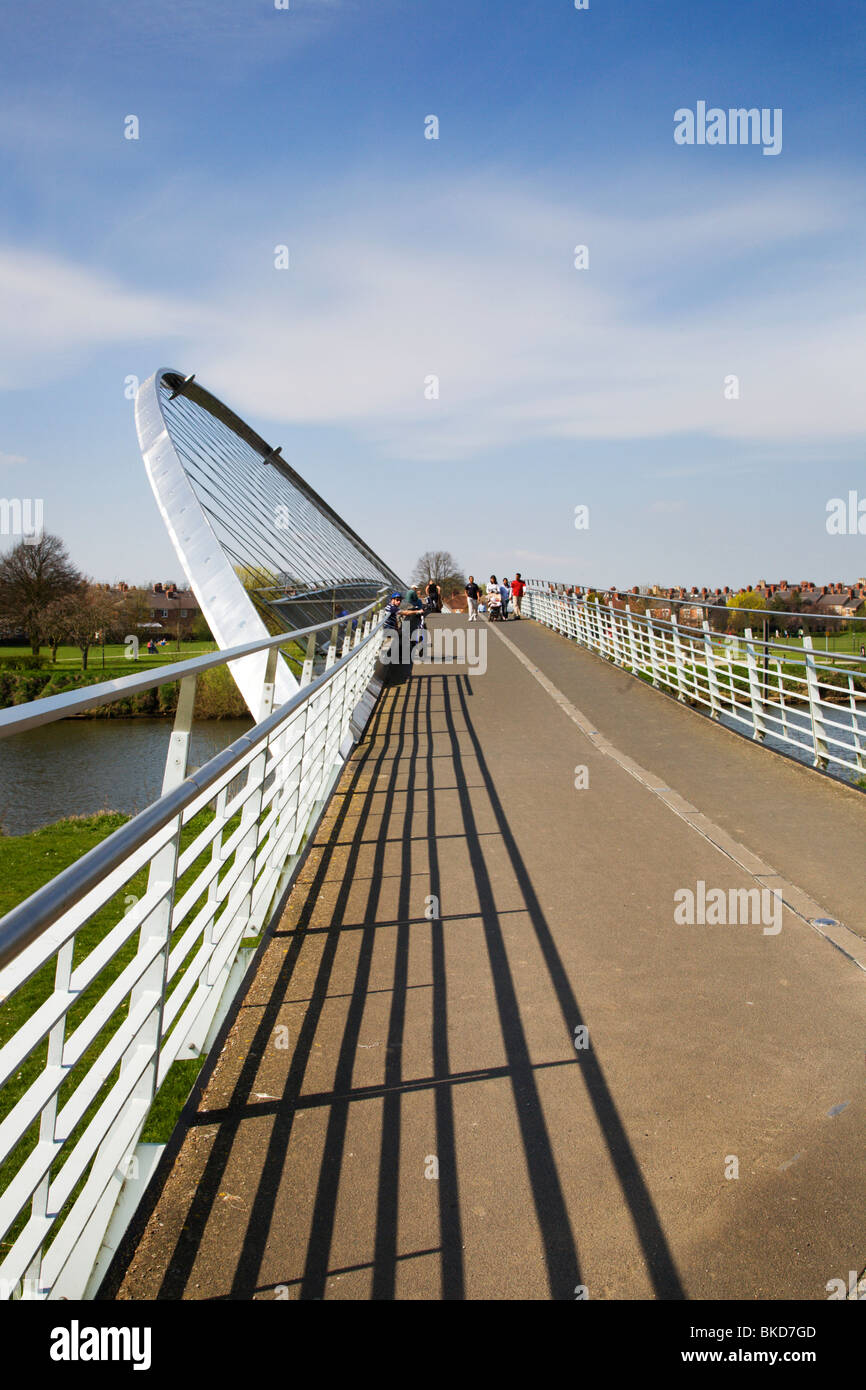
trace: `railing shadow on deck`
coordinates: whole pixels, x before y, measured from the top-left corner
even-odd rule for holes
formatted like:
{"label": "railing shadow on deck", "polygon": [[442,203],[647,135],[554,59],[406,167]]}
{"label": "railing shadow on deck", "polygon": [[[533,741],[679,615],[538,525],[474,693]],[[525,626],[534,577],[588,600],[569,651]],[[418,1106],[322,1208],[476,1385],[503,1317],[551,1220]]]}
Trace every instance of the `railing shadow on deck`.
{"label": "railing shadow on deck", "polygon": [[[383,1104],[370,1297],[394,1299],[398,1266],[399,1168],[403,1096],[421,1089],[433,1090],[438,1157],[439,1250],[440,1266],[442,1299],[459,1300],[466,1295],[453,1087],[496,1077],[510,1081],[552,1299],[573,1299],[581,1278],[578,1248],[557,1168],[519,1007],[476,811],[458,737],[469,738],[475,767],[506,850],[570,1040],[584,1018],[485,760],[471,714],[470,678],[454,675],[417,678],[380,704],[340,791],[343,799],[310,884],[295,889],[306,894],[296,926],[286,933],[291,941],[229,1102],[222,1110],[187,1112],[185,1127],[218,1124],[216,1136],[163,1276],[158,1299],[185,1298],[203,1234],[221,1188],[236,1136],[246,1119],[275,1116],[241,1249],[224,1257],[236,1261],[229,1299],[246,1299],[266,1291],[259,1279],[287,1151],[297,1111],[312,1105],[328,1106],[328,1123],[318,1172],[309,1178],[316,1188],[302,1275],[290,1283],[300,1299],[324,1299],[328,1280],[337,1272],[330,1264],[350,1107],[354,1101],[380,1097]],[[426,770],[428,787],[433,787],[433,733],[448,735],[462,824],[479,902],[471,917],[481,920],[507,1065],[470,1072],[451,1072],[444,942],[449,920],[422,923],[431,929],[433,1076],[405,1078],[401,1066],[411,932],[411,823],[418,804],[414,775]],[[578,1063],[658,1299],[675,1300],[685,1296],[669,1246],[597,1055],[587,1049]],[[256,1076],[301,953],[317,897],[333,863],[350,808],[357,821],[348,843],[348,860],[328,927],[313,929],[324,935],[324,946],[282,1094],[277,1101],[253,1099]],[[394,971],[383,1085],[353,1087],[352,1080],[373,955],[386,844],[402,841]],[[332,1091],[325,1095],[301,1094],[341,937],[348,929],[362,934]],[[353,875],[374,804],[388,828],[377,840],[363,921],[346,920]],[[159,1194],[155,1190],[141,1210],[99,1294],[104,1299],[116,1295]],[[435,797],[427,798],[426,842],[431,893],[441,900]],[[394,804],[400,769],[409,773],[401,811]]]}

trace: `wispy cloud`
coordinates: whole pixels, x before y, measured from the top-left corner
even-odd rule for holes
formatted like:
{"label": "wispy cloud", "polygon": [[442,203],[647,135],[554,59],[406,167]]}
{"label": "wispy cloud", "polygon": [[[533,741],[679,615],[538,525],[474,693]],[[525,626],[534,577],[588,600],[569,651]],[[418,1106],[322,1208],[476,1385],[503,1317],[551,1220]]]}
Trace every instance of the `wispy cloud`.
{"label": "wispy cloud", "polygon": [[87,353],[104,344],[152,340],[164,343],[195,329],[202,319],[201,311],[174,298],[141,294],[120,284],[113,277],[82,268],[57,257],[0,246],[0,389],[32,386],[34,371],[44,380],[59,377],[79,368]]}
{"label": "wispy cloud", "polygon": [[[295,423],[350,426],[394,457],[462,459],[493,447],[547,440],[611,440],[689,434],[770,441],[853,436],[866,426],[858,363],[866,317],[856,304],[864,276],[852,236],[860,214],[850,188],[815,176],[713,205],[710,198],[683,206],[672,189],[669,212],[612,214],[600,195],[596,208],[553,202],[528,186],[490,178],[442,187],[349,186],[329,189],[326,212],[306,213],[261,189],[215,188],[195,202],[198,226],[221,223],[219,266],[191,272],[182,292],[153,294],[62,260],[8,250],[0,252],[0,307],[7,327],[0,342],[0,380],[19,385],[38,362],[40,373],[69,370],[70,354],[108,343],[154,341],[154,361],[171,357],[252,416],[288,427]],[[802,277],[780,269],[812,254],[817,233],[836,237],[837,253]],[[590,269],[573,269],[571,248],[578,242],[590,245]],[[289,243],[291,269],[274,270],[272,247]],[[188,244],[190,227],[167,224],[163,235]],[[673,291],[684,280],[704,287],[676,302]],[[269,210],[250,236],[249,207]],[[739,399],[725,399],[725,379],[739,380]],[[438,377],[438,399],[426,399],[425,384]]]}
{"label": "wispy cloud", "polygon": [[27,463],[27,457],[20,455],[7,453],[0,451],[0,467],[5,466],[19,466]]}

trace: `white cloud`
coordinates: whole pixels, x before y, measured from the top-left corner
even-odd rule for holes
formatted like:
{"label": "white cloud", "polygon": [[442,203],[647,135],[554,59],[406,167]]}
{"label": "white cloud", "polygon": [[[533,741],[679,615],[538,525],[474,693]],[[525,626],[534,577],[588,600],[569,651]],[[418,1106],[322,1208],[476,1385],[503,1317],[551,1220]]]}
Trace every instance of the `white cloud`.
{"label": "white cloud", "polygon": [[104,344],[172,338],[184,334],[202,318],[201,313],[175,300],[140,294],[117,283],[113,278],[47,255],[0,247],[0,389],[32,386],[34,373],[44,380],[63,375],[80,366],[82,355]]}
{"label": "white cloud", "polygon": [[[595,216],[533,198],[525,189],[475,186],[436,195],[410,188],[399,197],[369,190],[382,212],[352,209],[352,235],[300,219],[292,237],[292,270],[275,273],[268,290],[244,288],[227,320],[204,348],[200,372],[253,413],[279,420],[358,425],[388,452],[417,459],[467,456],[481,449],[542,438],[607,439],[703,432],[734,438],[773,439],[851,435],[866,426],[858,363],[865,316],[856,310],[852,276],[863,277],[857,261],[821,263],[821,236],[844,228],[848,213],[833,186],[800,186],[743,197],[728,207],[715,208],[704,200],[662,216]],[[764,269],[767,261],[794,264],[802,255],[810,273],[785,284]],[[573,270],[570,249],[580,240],[592,246],[589,271]],[[740,399],[726,401],[723,384],[731,372],[740,378]],[[424,400],[424,380],[432,373],[440,378],[439,400]]]}
{"label": "white cloud", "polygon": [[0,451],[0,467],[5,466],[13,466],[26,464],[27,460],[25,456],[15,454],[11,454]]}
{"label": "white cloud", "polygon": [[[468,458],[486,449],[550,439],[598,441],[692,433],[775,442],[855,436],[866,427],[859,363],[866,316],[855,307],[863,276],[852,233],[861,216],[849,184],[818,178],[742,193],[726,202],[672,189],[667,213],[635,204],[625,214],[542,197],[532,188],[479,177],[470,184],[381,187],[357,183],[289,203],[262,187],[196,190],[196,227],[219,227],[218,270],[209,284],[190,262],[190,282],[180,295],[148,293],[56,258],[0,250],[0,385],[67,372],[99,344],[154,341],[154,366],[171,358],[257,422],[341,425],[357,429],[386,453],[415,460]],[[291,270],[271,270],[271,246],[290,243]],[[590,269],[574,270],[571,250],[579,241],[590,245]],[[160,234],[183,246],[194,232],[166,221]],[[725,400],[724,379],[733,372],[740,378],[740,399]],[[439,400],[425,400],[424,382],[433,373],[440,378]]]}

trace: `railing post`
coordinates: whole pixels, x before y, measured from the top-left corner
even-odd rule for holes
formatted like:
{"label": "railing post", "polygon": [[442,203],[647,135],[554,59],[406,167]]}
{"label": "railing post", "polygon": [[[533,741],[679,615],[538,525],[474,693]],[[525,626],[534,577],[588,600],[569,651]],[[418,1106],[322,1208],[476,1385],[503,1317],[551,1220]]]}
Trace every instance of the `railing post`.
{"label": "railing post", "polygon": [[628,647],[632,673],[637,675],[639,666],[635,633],[634,619],[628,602],[625,607]]}
{"label": "railing post", "polygon": [[822,713],[820,689],[813,649],[811,634],[804,634],[803,641],[807,688],[809,701],[814,753],[814,766],[818,768],[827,768],[829,755]]}
{"label": "railing post", "polygon": [[189,746],[196,688],[196,675],[182,677],[172,731],[170,736],[162,787],[162,794],[172,790],[184,780],[187,774]]}
{"label": "railing post", "polygon": [[586,648],[590,647],[587,606],[585,599],[580,599],[578,609],[578,617],[577,626],[578,636],[577,640]]}
{"label": "railing post", "polygon": [[753,725],[753,738],[757,741],[763,741],[766,733],[763,704],[761,695],[759,669],[756,657],[752,632],[751,628],[746,628],[744,633]]}
{"label": "railing post", "polygon": [[299,680],[299,687],[303,687],[312,681],[316,647],[316,633],[314,632],[308,635],[305,658],[303,664],[301,676]]}
{"label": "railing post", "polygon": [[[154,855],[149,867],[146,894],[156,898],[155,904],[141,924],[138,949],[141,953],[153,942],[159,943],[160,949],[130,992],[129,1015],[133,1014],[142,1000],[147,999],[151,1006],[144,1023],[121,1059],[121,1077],[136,1060],[136,1055],[141,1047],[151,1048],[152,1055],[131,1092],[127,1104],[131,1106],[137,1103],[143,1107],[142,1123],[158,1089],[164,1011],[171,943],[171,922],[175,898],[177,869],[183,816],[179,814],[176,818],[171,839]],[[166,776],[167,781],[171,770],[167,767]]]}
{"label": "railing post", "polygon": [[595,618],[597,638],[596,637],[597,649],[601,655],[606,656],[609,643],[609,638],[604,619],[601,601],[597,598],[595,604]]}
{"label": "railing post", "polygon": [[[52,1028],[49,1033],[46,1063],[46,1070],[62,1070],[66,1027],[66,1013]],[[68,991],[72,969],[75,941],[73,937],[58,951],[55,968],[55,992]],[[41,1112],[39,1130],[39,1147],[57,1143],[55,1131],[59,1094],[57,1089]],[[29,1301],[42,1293],[41,1282],[42,1246],[27,1271],[23,1283],[23,1298]],[[31,1213],[34,1218],[47,1218],[51,1176],[50,1172],[43,1177],[31,1198]]]}
{"label": "railing post", "polygon": [[860,728],[858,721],[858,712],[853,674],[848,673],[849,701],[852,716],[852,735],[858,772],[864,772],[863,751]]}
{"label": "railing post", "polygon": [[710,704],[711,719],[719,720],[721,709],[721,701],[715,664],[715,654],[708,620],[704,619],[702,623],[702,628],[704,636],[704,651],[707,673],[707,681]]}
{"label": "railing post", "polygon": [[782,663],[781,659],[776,659],[774,663],[777,669],[777,676],[781,719],[782,733],[782,738],[788,741],[787,712],[784,697],[783,676]]}
{"label": "railing post", "polygon": [[276,669],[279,652],[277,647],[272,647],[268,653],[260,708],[259,723],[270,715],[273,709],[276,675]]}
{"label": "railing post", "polygon": [[553,603],[549,588],[544,591],[544,619],[545,625],[552,629],[554,628],[554,620]]}
{"label": "railing post", "polygon": [[614,663],[620,668],[624,665],[622,657],[621,638],[619,630],[619,614],[611,602],[607,606],[609,616],[611,643],[613,654]]}
{"label": "railing post", "polygon": [[647,622],[647,632],[649,648],[650,668],[652,679],[653,688],[660,689],[660,684],[657,659],[656,638],[656,634],[654,622],[651,611],[648,609],[646,614]]}
{"label": "railing post", "polygon": [[[129,1010],[131,1015],[142,999],[149,996],[155,1003],[137,1039],[132,1042],[121,1060],[121,1076],[134,1061],[139,1046],[144,1045],[153,1047],[153,1056],[130,1095],[129,1104],[144,1101],[148,1109],[158,1088],[163,1018],[171,941],[171,921],[175,898],[177,867],[183,818],[178,815],[171,839],[154,856],[149,866],[146,895],[158,894],[156,903],[140,925],[138,949],[140,953],[157,938],[162,948],[130,993]],[[197,678],[193,675],[181,679],[173,729],[170,738],[162,789],[163,795],[179,786],[186,777]]]}
{"label": "railing post", "polygon": [[676,676],[676,683],[677,697],[680,702],[686,702],[685,688],[687,684],[686,677],[686,664],[679,632],[678,614],[671,608],[671,627],[672,643]]}

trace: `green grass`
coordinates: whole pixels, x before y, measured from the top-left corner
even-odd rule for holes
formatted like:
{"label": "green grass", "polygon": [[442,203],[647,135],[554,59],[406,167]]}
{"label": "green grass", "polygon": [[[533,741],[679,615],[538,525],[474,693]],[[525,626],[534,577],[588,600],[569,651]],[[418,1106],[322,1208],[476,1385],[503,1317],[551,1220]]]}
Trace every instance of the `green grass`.
{"label": "green grass", "polygon": [[[30,665],[33,659],[29,650],[21,648],[0,648],[0,709],[135,674],[216,651],[215,643],[183,643],[179,653],[168,647],[156,656],[141,655],[137,661],[125,660],[122,647],[118,644],[106,648],[106,665],[102,666],[100,648],[86,670],[82,669],[80,659],[73,648],[60,648],[57,663],[52,663],[42,656],[38,665]],[[246,705],[227,667],[220,665],[198,675],[194,717],[205,719],[243,716],[247,714]],[[169,680],[154,689],[129,694],[85,712],[86,717],[111,718],[141,716],[151,717],[170,716],[175,711],[179,686],[177,681]],[[304,654],[297,642],[288,641],[282,653],[295,676],[301,672]]]}
{"label": "green grass", "polygon": [[[128,817],[108,810],[96,816],[69,818],[24,835],[0,837],[0,914],[6,913],[125,823]],[[201,1057],[175,1062],[163,1082],[141,1136],[143,1142],[167,1142],[205,1059]],[[147,868],[130,878],[124,887],[77,933],[73,963],[75,969],[132,905],[130,898],[140,899],[146,891]],[[53,958],[0,1007],[0,1046],[5,1043],[54,989],[55,965]],[[80,996],[67,1014],[67,1038],[85,1017],[94,1003],[135,955],[138,943],[137,930]],[[64,1081],[57,1098],[60,1109],[128,1013],[128,1000],[123,1001]],[[0,1092],[0,1121],[43,1070],[47,1053],[47,1041],[42,1041]],[[35,1123],[0,1167],[0,1192],[6,1187],[38,1140],[38,1123]],[[119,1066],[105,1081],[99,1093],[79,1123],[65,1148],[67,1154],[119,1076]],[[208,808],[183,829],[181,843],[183,849],[214,817]],[[209,860],[210,845],[185,872],[177,887],[179,897]],[[30,1205],[0,1242],[0,1258],[27,1221]],[[178,937],[206,899],[203,893],[176,932]],[[169,996],[178,983],[195,952],[195,945],[169,987]],[[239,823],[236,817],[223,831],[225,839]],[[83,1177],[68,1206],[84,1183]],[[221,872],[229,872],[231,860]]]}
{"label": "green grass", "polygon": [[[852,631],[828,634],[812,634],[813,649],[817,655],[826,652],[829,656],[836,653],[858,656],[862,645],[866,649],[866,623],[860,632]],[[798,635],[774,637],[775,630],[771,623],[768,637],[772,643],[791,649],[802,649],[802,640]],[[809,633],[809,625],[804,623],[804,632]],[[754,635],[760,637],[760,627]]]}
{"label": "green grass", "polygon": [[[149,655],[146,650],[146,642],[141,640],[137,661],[126,657],[126,646],[122,643],[105,644],[105,673],[114,677],[200,656],[218,650],[215,642],[181,642],[179,646],[172,640],[155,655]],[[82,669],[82,653],[78,647],[65,645],[58,648],[56,664],[52,662],[50,649],[42,647],[39,655],[49,669]],[[0,647],[0,668],[6,659],[30,660],[32,655],[29,646]],[[89,648],[87,670],[102,670],[103,652],[101,645]]]}

